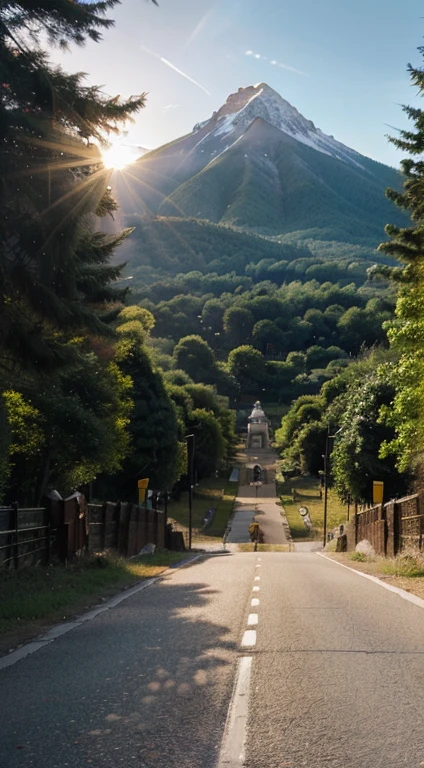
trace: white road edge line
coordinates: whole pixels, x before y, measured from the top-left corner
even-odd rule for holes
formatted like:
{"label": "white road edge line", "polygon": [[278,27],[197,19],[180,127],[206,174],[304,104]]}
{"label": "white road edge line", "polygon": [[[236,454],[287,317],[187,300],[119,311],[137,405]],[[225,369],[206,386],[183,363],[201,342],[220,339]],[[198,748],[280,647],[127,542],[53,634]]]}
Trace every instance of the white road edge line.
{"label": "white road edge line", "polygon": [[[157,576],[142,582],[116,595],[108,600],[100,606],[95,607],[74,620],[59,624],[54,626],[44,634],[27,643],[21,647],[5,656],[0,657],[0,671],[15,664],[22,659],[48,645],[58,638],[70,631],[95,618],[102,613],[111,609],[135,594],[145,589],[163,578],[164,576],[172,574],[176,569],[169,568]],[[204,556],[199,555],[187,561],[182,563],[179,568],[185,565],[190,565]]]}
{"label": "white road edge line", "polygon": [[237,667],[234,689],[228,711],[220,753],[219,760],[217,768],[241,768],[244,762],[245,754],[245,747],[251,672],[252,664],[252,657],[245,657],[239,659]]}
{"label": "white road edge line", "polygon": [[332,559],[323,553],[317,552],[316,554],[333,563],[349,570],[360,576],[365,578],[394,593],[406,600],[424,609],[424,599],[410,593],[402,589],[386,583],[382,581],[377,577],[363,572]]}

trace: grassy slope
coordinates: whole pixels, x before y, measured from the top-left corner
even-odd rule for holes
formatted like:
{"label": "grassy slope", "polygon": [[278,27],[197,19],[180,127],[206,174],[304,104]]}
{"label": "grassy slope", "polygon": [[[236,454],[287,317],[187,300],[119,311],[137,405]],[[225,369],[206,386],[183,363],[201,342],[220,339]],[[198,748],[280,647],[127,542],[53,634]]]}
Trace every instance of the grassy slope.
{"label": "grassy slope", "polygon": [[154,270],[155,274],[170,276],[195,270],[205,273],[215,271],[223,272],[213,263],[219,259],[224,272],[235,271],[243,275],[245,266],[251,262],[256,263],[265,258],[277,262],[285,259],[291,261],[301,256],[310,255],[305,248],[298,252],[294,246],[283,243],[277,243],[261,237],[198,220],[159,217],[145,220],[138,220],[133,217],[129,217],[128,223],[137,227],[129,242],[130,247],[127,257],[130,261],[129,270],[137,283],[145,282],[146,266]]}
{"label": "grassy slope", "polygon": [[[320,485],[318,478],[304,477],[287,479],[284,484],[279,484],[279,491],[292,535],[294,540],[319,539],[323,534],[324,512],[324,501],[320,497],[319,489]],[[338,525],[345,522],[347,513],[345,508],[338,499],[334,491],[330,489],[328,496],[327,519],[327,531]],[[298,510],[302,506],[306,506],[309,510],[313,527],[311,533],[306,529]],[[293,501],[292,489],[296,491],[296,500]]]}
{"label": "grassy slope", "polygon": [[[233,510],[234,500],[236,495],[238,484],[218,478],[208,478],[201,481],[193,493],[192,520],[194,539],[215,539],[221,541]],[[182,494],[180,500],[170,502],[168,506],[168,517],[176,521],[177,527],[187,533],[189,521],[188,492]],[[211,507],[216,509],[213,521],[205,530],[201,532],[206,514]]]}

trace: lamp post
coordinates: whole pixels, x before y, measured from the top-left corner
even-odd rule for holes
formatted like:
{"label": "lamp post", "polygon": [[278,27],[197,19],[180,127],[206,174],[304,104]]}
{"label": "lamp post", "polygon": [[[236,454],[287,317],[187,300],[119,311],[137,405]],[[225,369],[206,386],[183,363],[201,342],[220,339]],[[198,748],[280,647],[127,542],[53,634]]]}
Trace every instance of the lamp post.
{"label": "lamp post", "polygon": [[332,440],[342,431],[343,427],[339,428],[332,436],[330,433],[330,425],[328,425],[328,430],[326,438],[325,454],[322,456],[324,460],[324,510],[323,533],[323,546],[325,549],[327,534],[327,518],[328,496],[329,462],[330,450],[330,440]]}
{"label": "lamp post", "polygon": [[189,532],[188,547],[191,551],[192,541],[192,502],[193,476],[194,462],[195,442],[195,438],[194,434],[190,434],[186,436],[188,467],[189,495]]}
{"label": "lamp post", "polygon": [[323,455],[324,463],[324,507],[323,530],[323,547],[325,548],[326,544],[327,530],[327,517],[328,495],[328,472],[329,450],[329,428],[328,433],[326,437],[326,441],[325,454]]}

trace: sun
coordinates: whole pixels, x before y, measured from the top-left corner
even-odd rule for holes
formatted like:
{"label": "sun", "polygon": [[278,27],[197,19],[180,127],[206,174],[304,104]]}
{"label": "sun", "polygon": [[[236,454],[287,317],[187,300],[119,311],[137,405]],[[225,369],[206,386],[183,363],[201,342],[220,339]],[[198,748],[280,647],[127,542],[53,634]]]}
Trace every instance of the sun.
{"label": "sun", "polygon": [[127,145],[116,143],[110,146],[102,152],[102,160],[105,168],[110,169],[122,170],[128,165],[134,162],[134,154],[132,148]]}

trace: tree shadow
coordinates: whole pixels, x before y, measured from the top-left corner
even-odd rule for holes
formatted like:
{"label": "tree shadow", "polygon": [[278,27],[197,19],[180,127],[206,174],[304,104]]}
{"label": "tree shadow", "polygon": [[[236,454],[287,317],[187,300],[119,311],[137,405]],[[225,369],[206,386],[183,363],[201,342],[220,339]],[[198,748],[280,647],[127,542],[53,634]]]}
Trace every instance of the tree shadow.
{"label": "tree shadow", "polygon": [[[3,764],[10,768],[46,763],[53,767],[91,764],[99,768],[134,765],[138,768],[200,766],[215,766],[232,687],[235,661],[239,638],[222,620],[222,615],[231,616],[227,593],[202,582],[177,584],[173,575],[160,580],[89,622],[72,631],[25,661],[31,686],[25,674],[4,691],[4,703],[11,715],[0,753],[5,749]],[[25,750],[16,753],[16,743],[25,743]],[[48,739],[39,739],[40,732],[49,733]]]}

